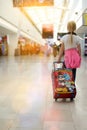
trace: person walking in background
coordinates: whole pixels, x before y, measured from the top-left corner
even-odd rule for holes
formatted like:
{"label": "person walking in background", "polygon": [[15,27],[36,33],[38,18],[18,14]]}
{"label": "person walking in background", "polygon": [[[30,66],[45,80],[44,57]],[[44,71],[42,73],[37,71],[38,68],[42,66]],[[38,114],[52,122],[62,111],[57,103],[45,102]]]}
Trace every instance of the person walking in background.
{"label": "person walking in background", "polygon": [[61,46],[59,52],[58,58],[58,62],[60,62],[63,55],[64,55],[64,63],[66,68],[71,68],[73,73],[74,80],[75,82],[76,76],[76,68],[80,67],[81,61],[81,45],[82,41],[80,37],[75,33],[76,27],[76,23],[73,21],[69,21],[67,25],[67,31],[69,32],[60,39],[61,42]]}

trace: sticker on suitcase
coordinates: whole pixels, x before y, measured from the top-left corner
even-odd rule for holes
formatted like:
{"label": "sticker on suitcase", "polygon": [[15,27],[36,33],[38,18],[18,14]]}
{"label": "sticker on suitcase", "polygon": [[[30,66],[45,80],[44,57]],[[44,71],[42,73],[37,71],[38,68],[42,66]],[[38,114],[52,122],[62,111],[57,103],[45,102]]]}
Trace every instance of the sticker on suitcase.
{"label": "sticker on suitcase", "polygon": [[58,82],[56,82],[58,87],[55,88],[55,92],[62,93],[73,93],[74,92],[75,84],[73,80],[71,79],[73,79],[72,75],[72,71],[69,69],[58,69],[60,70],[56,71],[56,78],[57,76],[56,81]]}

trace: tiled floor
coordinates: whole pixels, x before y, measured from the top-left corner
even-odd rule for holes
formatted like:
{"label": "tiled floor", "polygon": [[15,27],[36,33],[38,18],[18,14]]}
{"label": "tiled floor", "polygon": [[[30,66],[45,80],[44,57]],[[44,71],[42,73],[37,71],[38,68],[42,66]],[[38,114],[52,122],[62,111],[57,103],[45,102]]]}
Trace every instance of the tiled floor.
{"label": "tiled floor", "polygon": [[75,99],[73,102],[61,100],[58,100],[56,103],[54,99],[53,100],[52,82],[51,78],[52,64],[55,59],[52,57],[27,56],[24,56],[20,57],[0,57],[0,130],[87,130],[87,57],[83,57],[82,59],[82,63],[80,69],[77,70],[77,77],[76,81],[77,89],[77,94]]}

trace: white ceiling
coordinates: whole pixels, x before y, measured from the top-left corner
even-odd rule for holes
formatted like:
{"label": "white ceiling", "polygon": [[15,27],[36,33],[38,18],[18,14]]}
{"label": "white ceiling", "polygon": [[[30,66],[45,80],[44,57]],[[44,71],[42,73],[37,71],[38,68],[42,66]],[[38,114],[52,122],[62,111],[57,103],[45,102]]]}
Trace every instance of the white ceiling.
{"label": "white ceiling", "polygon": [[54,26],[54,31],[57,32],[64,32],[68,31],[66,29],[66,24],[69,20],[73,20],[77,21],[77,20],[82,13],[83,12],[82,7],[82,0],[78,0],[78,2],[75,0],[54,0],[54,6],[50,6],[34,7],[24,7],[24,9],[29,16],[32,20],[36,26],[40,31],[41,33],[43,24],[53,24]]}
{"label": "white ceiling", "polygon": [[[29,17],[33,23],[33,24],[40,33],[42,33],[42,28],[43,24],[53,24],[54,28],[55,38],[56,36],[58,31],[59,32],[64,32],[68,31],[66,29],[66,25],[69,20],[79,21],[78,20],[80,16],[81,16],[83,11],[82,6],[82,0],[77,0],[79,1],[73,0],[54,0],[54,6],[44,6],[34,7],[36,6],[30,7],[32,6],[28,7],[23,7],[23,9]],[[0,26],[0,35],[3,34],[7,34],[12,33],[12,31],[8,29],[6,29]]]}

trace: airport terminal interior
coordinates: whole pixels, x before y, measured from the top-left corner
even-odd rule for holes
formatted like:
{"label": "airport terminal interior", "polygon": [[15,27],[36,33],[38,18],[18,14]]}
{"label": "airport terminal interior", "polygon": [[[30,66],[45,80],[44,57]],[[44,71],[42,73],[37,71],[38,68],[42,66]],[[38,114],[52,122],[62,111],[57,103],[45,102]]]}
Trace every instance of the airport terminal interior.
{"label": "airport terminal interior", "polygon": [[[87,0],[78,0],[78,2],[75,0],[34,0],[32,3],[32,0],[7,0],[7,4],[5,0],[0,0],[0,130],[87,130],[87,82],[86,84],[87,76]],[[76,95],[74,99],[70,101],[70,98],[60,98],[55,101],[53,94],[53,82],[52,73],[54,70],[54,62],[58,60],[58,56],[61,43],[60,41],[62,36],[66,34],[67,30],[66,29],[67,21],[73,20],[77,23],[77,28],[76,32],[81,38],[82,43],[81,46],[81,67],[77,68],[75,86],[76,84]]]}

